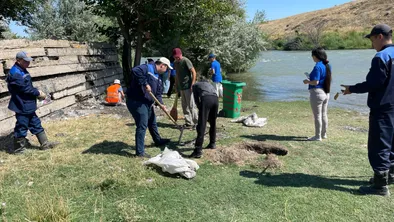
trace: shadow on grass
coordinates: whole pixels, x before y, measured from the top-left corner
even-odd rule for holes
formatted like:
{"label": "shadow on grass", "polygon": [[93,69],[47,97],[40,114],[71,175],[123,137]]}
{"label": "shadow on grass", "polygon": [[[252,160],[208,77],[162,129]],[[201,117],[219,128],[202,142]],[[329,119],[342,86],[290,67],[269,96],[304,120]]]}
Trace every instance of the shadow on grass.
{"label": "shadow on grass", "polygon": [[13,133],[10,133],[10,134],[2,136],[0,136],[0,150],[1,152],[5,152],[9,153],[13,145]]}
{"label": "shadow on grass", "polygon": [[[168,128],[175,129],[179,129],[178,126],[177,126],[173,123],[169,123],[157,122],[158,128]],[[185,130],[187,130],[186,128]]]}
{"label": "shadow on grass", "polygon": [[358,194],[357,189],[353,189],[344,187],[342,186],[358,186],[365,185],[365,182],[356,180],[345,179],[336,177],[326,177],[318,175],[311,175],[300,173],[296,173],[292,174],[290,173],[278,174],[280,175],[262,174],[262,173],[245,170],[240,172],[240,176],[248,178],[256,178],[255,183],[266,186],[277,187],[309,187],[347,192],[354,194]]}
{"label": "shadow on grass", "polygon": [[135,123],[126,123],[125,125],[130,127],[134,127],[135,125]]}
{"label": "shadow on grass", "polygon": [[253,140],[260,141],[272,140],[277,141],[307,141],[307,137],[286,136],[272,135],[268,135],[262,134],[264,135],[252,135],[254,136],[248,135],[243,135],[239,136],[241,137]]}
{"label": "shadow on grass", "polygon": [[130,146],[124,142],[116,141],[117,142],[109,141],[106,140],[102,142],[94,145],[88,149],[82,152],[84,154],[90,153],[97,154],[114,154],[122,156],[130,157],[134,157],[135,155],[128,152],[129,151],[131,151]]}
{"label": "shadow on grass", "polygon": [[[12,153],[13,147],[13,133],[11,133],[7,135],[0,136],[0,152]],[[27,149],[35,150],[39,150],[40,148],[41,147],[37,146],[30,144],[30,146],[26,146]]]}
{"label": "shadow on grass", "polygon": [[147,166],[150,169],[155,171],[160,175],[166,177],[178,179],[183,179],[188,180],[187,178],[183,177],[179,174],[178,173],[176,174],[171,174],[167,172],[163,172],[162,168],[156,165],[152,164],[151,164]]}

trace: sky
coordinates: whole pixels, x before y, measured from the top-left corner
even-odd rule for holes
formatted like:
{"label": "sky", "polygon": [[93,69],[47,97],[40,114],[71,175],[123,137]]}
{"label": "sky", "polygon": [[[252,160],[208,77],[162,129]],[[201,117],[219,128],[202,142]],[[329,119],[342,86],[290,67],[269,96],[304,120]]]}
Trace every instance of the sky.
{"label": "sky", "polygon": [[351,0],[246,0],[246,11],[249,19],[252,19],[256,11],[259,10],[261,11],[264,10],[266,14],[266,18],[269,20],[274,20],[287,17],[298,14],[306,12],[318,10],[332,7],[336,5],[345,4],[343,3],[351,2]]}
{"label": "sky", "polygon": [[[246,0],[246,4],[245,6],[248,19],[252,19],[256,11],[265,11],[267,20],[273,20],[283,18],[294,15],[306,12],[327,8],[342,4],[344,3],[351,2],[350,0],[287,0]],[[28,35],[24,32],[25,27],[18,26],[15,22],[11,22],[10,27],[12,32],[16,33],[20,36],[24,36]]]}

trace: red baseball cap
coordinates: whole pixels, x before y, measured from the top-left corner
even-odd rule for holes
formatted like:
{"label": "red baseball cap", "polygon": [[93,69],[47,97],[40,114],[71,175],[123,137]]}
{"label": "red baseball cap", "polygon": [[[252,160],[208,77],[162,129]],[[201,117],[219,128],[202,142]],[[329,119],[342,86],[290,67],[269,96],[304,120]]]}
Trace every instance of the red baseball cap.
{"label": "red baseball cap", "polygon": [[173,56],[173,57],[177,57],[182,55],[182,52],[180,48],[174,48],[172,52]]}

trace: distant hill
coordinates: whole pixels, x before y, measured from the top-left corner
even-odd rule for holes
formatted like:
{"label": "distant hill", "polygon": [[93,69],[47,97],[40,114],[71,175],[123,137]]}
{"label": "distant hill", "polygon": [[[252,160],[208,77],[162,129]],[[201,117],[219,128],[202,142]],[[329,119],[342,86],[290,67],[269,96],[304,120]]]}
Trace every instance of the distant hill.
{"label": "distant hill", "polygon": [[[270,39],[276,39],[284,37],[288,35],[294,35],[296,32],[301,33],[305,33],[307,29],[316,26],[320,23],[324,23],[324,32],[331,32],[365,31],[370,29],[375,25],[381,23],[385,23],[394,28],[394,0],[359,0],[326,9],[309,12],[296,15],[281,19],[270,21],[261,25],[261,29],[267,34]],[[297,0],[293,2],[296,4]]]}

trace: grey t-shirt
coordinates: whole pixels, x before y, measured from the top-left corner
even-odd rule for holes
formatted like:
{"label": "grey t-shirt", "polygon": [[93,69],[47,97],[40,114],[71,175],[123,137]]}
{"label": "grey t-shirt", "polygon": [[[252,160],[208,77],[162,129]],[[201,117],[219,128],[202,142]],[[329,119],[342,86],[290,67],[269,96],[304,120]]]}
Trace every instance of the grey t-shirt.
{"label": "grey t-shirt", "polygon": [[175,61],[174,64],[176,72],[176,77],[178,80],[178,89],[184,90],[189,89],[191,88],[192,80],[192,74],[190,70],[191,69],[193,68],[193,65],[189,59],[185,57],[183,57],[182,60],[179,61]]}
{"label": "grey t-shirt", "polygon": [[217,96],[215,87],[209,82],[207,81],[202,81],[195,83],[193,86],[193,93],[194,95],[199,97],[210,96]]}

